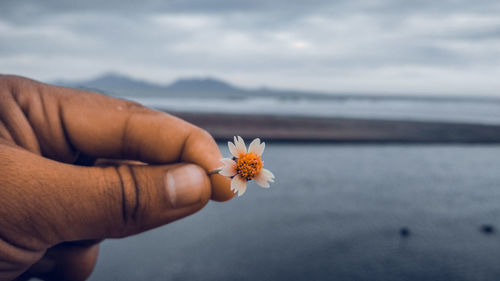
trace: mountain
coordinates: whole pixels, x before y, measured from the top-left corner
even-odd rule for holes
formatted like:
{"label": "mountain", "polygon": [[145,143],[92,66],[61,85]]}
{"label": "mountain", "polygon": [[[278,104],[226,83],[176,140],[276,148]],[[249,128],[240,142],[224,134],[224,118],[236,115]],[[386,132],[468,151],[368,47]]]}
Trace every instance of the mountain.
{"label": "mountain", "polygon": [[251,89],[246,89],[238,87],[224,81],[214,78],[181,78],[167,85],[157,84],[128,77],[114,72],[109,72],[91,79],[78,81],[62,80],[50,82],[53,84],[68,87],[95,91],[118,97],[171,97],[180,98],[184,97],[209,98],[237,98],[260,97],[270,97],[291,99],[308,98],[319,98],[323,99],[328,98],[343,99],[349,97],[346,95],[329,95],[321,93],[271,89],[266,87]]}
{"label": "mountain", "polygon": [[252,91],[236,87],[225,82],[214,78],[187,78],[179,79],[168,85],[164,85],[156,84],[132,78],[116,73],[107,73],[89,80],[79,81],[65,81],[61,80],[53,82],[53,84],[69,87],[96,91],[115,96],[121,96],[125,97],[129,96],[158,97],[195,97],[226,98],[233,97],[240,98],[245,97],[245,94],[251,94]]}
{"label": "mountain", "polygon": [[86,87],[96,89],[101,89],[105,91],[113,92],[117,94],[128,93],[136,93],[145,92],[149,93],[151,92],[162,91],[164,87],[150,83],[144,81],[138,80],[114,73],[108,73],[88,81],[79,82],[82,87]]}
{"label": "mountain", "polygon": [[335,93],[325,93],[310,91],[305,91],[283,90],[264,87],[260,88],[248,89],[238,87],[224,81],[214,78],[185,78],[179,79],[167,85],[157,84],[133,78],[116,73],[110,72],[88,80],[76,81],[61,80],[51,82],[52,84],[95,91],[118,97],[161,97],[184,98],[225,98],[237,99],[253,97],[270,97],[282,99],[329,99],[342,100],[353,99],[376,100],[390,99],[391,100],[415,100],[438,101],[469,101],[492,102],[500,102],[500,99],[491,97],[441,96],[410,95],[404,94],[399,95],[363,94]]}
{"label": "mountain", "polygon": [[200,91],[207,93],[223,93],[227,94],[234,93],[238,93],[242,94],[248,92],[240,88],[235,87],[223,81],[212,78],[183,78],[185,79],[180,79],[174,82],[167,87],[167,91],[171,92],[184,93],[200,93]]}

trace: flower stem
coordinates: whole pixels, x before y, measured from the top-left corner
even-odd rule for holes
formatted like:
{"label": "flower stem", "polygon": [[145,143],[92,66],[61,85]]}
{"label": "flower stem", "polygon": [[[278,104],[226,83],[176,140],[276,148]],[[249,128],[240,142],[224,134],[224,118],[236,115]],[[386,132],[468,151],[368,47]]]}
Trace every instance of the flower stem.
{"label": "flower stem", "polygon": [[217,174],[221,171],[223,170],[220,168],[210,171],[207,173],[208,175]]}

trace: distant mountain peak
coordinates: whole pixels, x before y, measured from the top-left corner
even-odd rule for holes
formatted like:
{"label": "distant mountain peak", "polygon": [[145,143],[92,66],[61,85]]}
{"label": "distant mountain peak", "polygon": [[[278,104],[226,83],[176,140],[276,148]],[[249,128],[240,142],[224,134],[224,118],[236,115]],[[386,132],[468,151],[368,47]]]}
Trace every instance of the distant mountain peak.
{"label": "distant mountain peak", "polygon": [[243,97],[242,93],[246,93],[246,90],[241,89],[219,79],[211,77],[198,77],[180,78],[168,85],[159,84],[135,78],[116,72],[107,72],[87,80],[73,81],[55,81],[54,84],[71,87],[87,89],[101,92],[117,96],[164,96],[187,97]]}
{"label": "distant mountain peak", "polygon": [[113,96],[128,97],[165,97],[188,98],[237,98],[260,97],[295,98],[311,97],[324,98],[328,96],[318,93],[306,93],[298,91],[278,90],[266,87],[254,89],[247,89],[238,87],[219,79],[212,77],[190,77],[180,78],[167,85],[155,83],[140,79],[127,76],[118,72],[110,71],[87,80],[52,82],[58,85],[76,88],[80,88],[105,93]]}
{"label": "distant mountain peak", "polygon": [[211,92],[216,91],[220,92],[237,91],[241,90],[235,87],[230,84],[218,79],[210,77],[196,77],[194,78],[182,78],[175,81],[167,87],[168,89],[174,91],[189,91],[187,92],[195,91],[199,91],[201,90]]}
{"label": "distant mountain peak", "polygon": [[107,72],[94,78],[88,81],[85,82],[88,83],[99,83],[110,84],[108,83],[117,84],[123,84],[127,85],[134,84],[143,84],[143,85],[147,84],[150,86],[155,86],[154,84],[138,79],[130,77],[120,73],[116,72]]}
{"label": "distant mountain peak", "polygon": [[130,80],[134,80],[134,79],[118,72],[106,72],[102,74],[97,76],[90,80],[96,80],[109,79],[113,79]]}
{"label": "distant mountain peak", "polygon": [[201,83],[206,83],[204,82],[210,83],[214,83],[227,84],[229,84],[219,79],[212,77],[183,77],[178,79],[173,83],[179,83],[183,82],[190,83],[188,82]]}

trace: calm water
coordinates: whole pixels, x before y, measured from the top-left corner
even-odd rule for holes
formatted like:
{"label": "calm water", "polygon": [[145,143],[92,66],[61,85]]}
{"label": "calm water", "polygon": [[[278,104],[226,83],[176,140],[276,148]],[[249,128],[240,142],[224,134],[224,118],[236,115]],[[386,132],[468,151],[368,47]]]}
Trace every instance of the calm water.
{"label": "calm water", "polygon": [[[99,262],[91,280],[393,280],[493,280],[500,276],[500,233],[487,235],[479,231],[481,224],[491,224],[500,230],[500,146],[319,145],[269,144],[264,155],[267,167],[276,173],[277,181],[270,190],[262,189],[252,183],[246,194],[227,203],[211,203],[198,214],[159,229],[125,239],[107,241],[103,243]],[[405,226],[411,230],[411,236],[404,238],[399,236],[399,229]]]}
{"label": "calm water", "polygon": [[168,111],[208,112],[248,114],[294,115],[303,116],[338,117],[357,118],[409,120],[456,122],[491,124],[500,124],[500,100],[435,100],[372,99],[318,100],[309,99],[285,100],[270,98],[251,98],[243,100],[219,99],[159,98],[136,97],[132,99],[150,107],[164,109]]}

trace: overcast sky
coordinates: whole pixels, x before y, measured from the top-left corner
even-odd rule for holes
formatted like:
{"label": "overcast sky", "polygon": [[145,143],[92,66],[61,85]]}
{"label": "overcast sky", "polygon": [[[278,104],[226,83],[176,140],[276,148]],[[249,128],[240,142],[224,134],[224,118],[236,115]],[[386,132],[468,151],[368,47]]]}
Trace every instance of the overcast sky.
{"label": "overcast sky", "polygon": [[0,72],[18,74],[45,81],[60,79],[85,79],[111,71],[154,82],[167,83],[179,77],[206,76],[221,78],[234,84],[249,87],[269,86],[282,88],[309,89],[331,92],[422,94],[480,95],[500,96],[500,1],[474,0],[409,1],[387,0],[343,0],[339,1],[267,0],[240,1],[226,0],[196,0],[163,1],[157,0],[127,1],[1,0],[0,5]]}

